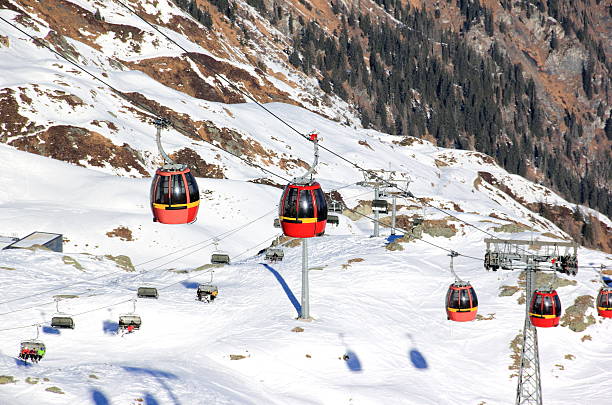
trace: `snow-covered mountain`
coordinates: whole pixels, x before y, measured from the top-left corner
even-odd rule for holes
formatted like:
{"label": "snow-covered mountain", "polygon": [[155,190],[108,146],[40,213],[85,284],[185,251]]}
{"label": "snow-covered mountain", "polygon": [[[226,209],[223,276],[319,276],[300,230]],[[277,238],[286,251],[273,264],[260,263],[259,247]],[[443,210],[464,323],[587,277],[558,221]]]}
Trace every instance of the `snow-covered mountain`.
{"label": "snow-covered mountain", "polygon": [[[69,30],[59,42],[45,19],[17,17],[16,2],[4,1],[0,15],[38,38],[42,38],[123,93],[138,94],[139,101],[192,130],[186,134],[168,129],[162,138],[166,150],[190,164],[198,177],[202,203],[196,224],[170,226],[152,222],[149,201],[150,175],[161,161],[156,150],[153,125],[138,108],[5,24],[1,26],[0,69],[1,107],[9,113],[1,124],[0,182],[0,234],[24,236],[33,231],[59,232],[65,237],[63,254],[40,249],[0,251],[0,404],[453,404],[510,404],[515,400],[517,339],[523,324],[522,283],[517,272],[486,273],[481,261],[464,256],[454,260],[457,273],[476,287],[480,304],[478,321],[462,324],[447,322],[442,300],[452,279],[447,252],[417,239],[390,242],[388,228],[382,228],[383,237],[371,238],[372,222],[345,209],[338,227],[329,225],[325,236],[311,240],[310,251],[311,280],[311,323],[296,320],[300,297],[301,250],[296,240],[285,244],[285,261],[267,265],[259,252],[280,235],[273,225],[281,190],[266,183],[282,181],[223,151],[227,150],[288,179],[302,173],[312,160],[312,145],[253,103],[237,103],[233,100],[206,101],[193,92],[176,90],[181,83],[156,79],[128,62],[157,59],[158,64],[183,61],[178,50],[154,35],[152,30],[112,2],[58,1],[57,6],[83,8],[80,36],[92,37],[89,44],[71,39]],[[398,226],[408,228],[415,218],[423,218],[422,237],[432,243],[479,259],[484,256],[483,230],[500,237],[566,241],[570,236],[530,207],[542,203],[598,219],[603,230],[612,228],[610,219],[585,207],[576,207],[549,190],[503,170],[488,156],[474,152],[439,148],[424,140],[356,128],[354,117],[338,99],[324,106],[306,102],[319,97],[304,78],[296,78],[287,67],[272,64],[273,56],[262,52],[270,73],[250,71],[254,81],[243,85],[252,95],[266,79],[278,89],[280,102],[268,102],[265,107],[302,133],[318,130],[322,145],[364,168],[392,170],[394,178],[409,180],[414,199],[398,199]],[[603,383],[612,377],[611,321],[598,319],[591,300],[599,288],[597,271],[587,266],[610,265],[609,253],[580,248],[578,276],[560,278],[558,291],[566,309],[573,306],[559,328],[539,332],[543,396],[547,404],[583,404],[604,402],[611,392]],[[370,215],[372,191],[356,184],[364,176],[348,163],[322,149],[316,175],[325,191],[336,190],[349,208]],[[116,333],[118,315],[130,311],[137,286],[150,284],[160,290],[159,300],[138,300],[136,310],[143,318],[142,330],[122,337]],[[29,367],[15,359],[20,340],[35,336],[37,323],[43,324],[40,338],[48,345],[43,362]],[[149,11],[163,24],[184,24],[186,35],[205,42],[215,40],[189,31],[186,19],[168,1],[160,0]],[[60,311],[74,314],[75,330],[55,330],[46,324],[55,311],[54,296],[61,296]],[[221,295],[212,305],[195,301],[197,284],[210,280],[212,270]],[[194,90],[207,81],[226,98],[230,91],[192,65],[186,66],[199,80]],[[220,249],[232,256],[232,265],[210,267],[210,255]],[[116,35],[95,36],[97,23],[117,27]],[[226,49],[228,66],[250,70]],[[39,2],[19,2],[23,8],[43,10]],[[89,20],[99,7],[106,21]],[[206,55],[204,47],[189,49]],[[198,40],[181,43],[193,48]],[[57,26],[72,27],[58,19]],[[610,244],[609,232],[601,239]]]}

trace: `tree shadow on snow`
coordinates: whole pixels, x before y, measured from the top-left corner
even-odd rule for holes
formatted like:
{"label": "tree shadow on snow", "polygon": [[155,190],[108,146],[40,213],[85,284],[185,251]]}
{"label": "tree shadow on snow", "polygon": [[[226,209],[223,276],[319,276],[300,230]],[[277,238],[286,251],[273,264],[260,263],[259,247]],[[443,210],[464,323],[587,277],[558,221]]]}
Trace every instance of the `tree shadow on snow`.
{"label": "tree shadow on snow", "polygon": [[106,334],[113,335],[118,333],[118,322],[113,321],[109,320],[104,320],[103,323],[103,332]]}
{"label": "tree shadow on snow", "polygon": [[91,392],[93,403],[96,405],[110,405],[110,403],[108,399],[101,391],[97,390],[92,390]]}
{"label": "tree shadow on snow", "polygon": [[48,326],[43,326],[42,328],[42,332],[46,334],[56,335],[60,335],[61,333],[62,332],[58,329]]}
{"label": "tree shadow on snow", "polygon": [[340,333],[339,336],[341,343],[346,347],[345,354],[341,357],[346,363],[347,366],[350,371],[353,372],[359,373],[363,371],[362,365],[356,353],[348,347],[344,341],[344,334]]}
{"label": "tree shadow on snow", "polygon": [[[167,382],[169,380],[177,380],[178,378],[175,374],[168,372],[153,369],[137,367],[123,366],[122,368],[127,371],[134,374],[139,374],[149,376],[153,376],[156,380],[167,393],[171,400],[174,405],[182,405],[178,399]],[[145,398],[146,404],[155,405],[159,403],[151,394],[147,393]]]}
{"label": "tree shadow on snow", "polygon": [[200,284],[196,282],[182,281],[181,283],[185,288],[190,289],[197,289],[199,285]]}
{"label": "tree shadow on snow", "polygon": [[298,317],[301,312],[301,305],[285,281],[281,275],[272,267],[267,264],[261,263],[265,268],[273,274],[283,289],[285,293],[294,307],[298,314]]}
{"label": "tree shadow on snow", "polygon": [[415,341],[411,334],[406,334],[411,341],[412,347],[409,352],[409,358],[413,366],[418,369],[427,369],[429,368],[428,364],[426,360],[419,350],[416,348]]}

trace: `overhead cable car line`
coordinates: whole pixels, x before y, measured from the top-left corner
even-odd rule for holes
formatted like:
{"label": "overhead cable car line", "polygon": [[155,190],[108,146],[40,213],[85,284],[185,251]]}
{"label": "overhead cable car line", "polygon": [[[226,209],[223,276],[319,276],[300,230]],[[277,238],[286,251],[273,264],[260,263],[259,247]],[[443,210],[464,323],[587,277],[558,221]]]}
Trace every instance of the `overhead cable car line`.
{"label": "overhead cable car line", "polygon": [[[209,66],[204,67],[212,72],[214,76],[226,83],[235,90],[264,110],[300,136],[308,141],[313,142],[313,140],[309,138],[307,134],[302,133],[285,120],[273,112],[257,100],[251,95],[246,92],[219,73],[213,68]],[[424,204],[454,218],[463,223],[471,227],[492,237],[497,237],[497,236],[448,212],[425,201],[423,202],[417,199],[408,189],[404,189],[396,184],[390,182],[379,176],[374,173],[370,172],[377,180],[381,181],[388,186],[396,189],[416,199],[419,203]],[[197,63],[189,54],[190,52],[163,32],[153,24],[149,22],[120,0],[114,0],[161,35],[167,40],[182,50],[191,61]],[[368,171],[356,163],[346,158],[340,154],[322,145],[318,145],[323,149],[357,169],[364,171]]]}
{"label": "overhead cable car line", "polygon": [[368,215],[361,213],[356,210],[346,207],[346,209],[353,213],[378,223],[383,226],[398,231],[402,232],[406,235],[412,237],[444,251],[451,253],[454,252],[459,254],[457,255],[480,261],[484,261],[484,259],[468,255],[463,254],[447,248],[426,240],[421,237],[417,237],[410,234],[410,231],[400,227],[388,225]]}
{"label": "overhead cable car line", "polygon": [[[0,19],[41,45],[95,79],[106,85],[112,90],[125,99],[142,109],[154,115],[148,116],[152,119],[157,118],[154,111],[118,90],[111,85],[51,48],[39,39],[32,36],[9,21],[0,16]],[[241,89],[209,66],[204,66],[209,70],[218,78],[225,82],[241,94],[252,101],[275,118],[299,135],[308,141],[312,142],[307,135],[302,133],[286,121],[267,108],[252,96]],[[458,220],[459,221],[471,227],[492,237],[497,236],[472,224],[440,208],[433,205],[426,201],[423,202],[417,199],[408,189],[404,189],[395,184],[388,181],[372,172],[374,177],[387,185],[415,198],[419,203],[424,204]],[[170,42],[174,44],[187,54],[188,58],[195,62],[186,49],[162,32],[154,25],[150,23],[145,19],[120,0],[115,0],[135,16],[147,24]],[[256,164],[248,161],[233,152],[224,149],[207,140],[201,139],[202,141],[211,145],[243,161],[248,165],[256,167],[263,171],[288,182],[288,179]],[[361,171],[368,171],[359,165],[323,145],[318,145],[323,149]],[[171,121],[171,125],[182,133],[186,133],[190,132],[179,124]]]}
{"label": "overhead cable car line", "polygon": [[[93,312],[103,309],[112,307],[120,305],[134,300],[132,299],[128,299],[121,301],[117,302],[103,306],[94,308],[78,313],[71,315],[73,317],[79,316]],[[164,286],[158,289],[163,290],[191,279],[201,275],[202,274],[210,273],[214,269],[212,269],[202,272],[198,272],[192,276]],[[43,321],[32,324],[16,327],[8,328],[4,328],[0,329],[0,332],[21,329],[49,323],[48,321]],[[269,238],[251,247],[245,251],[234,257],[235,258],[239,257],[246,252],[260,245],[265,243],[270,240],[279,236],[280,235],[275,235],[271,238]]]}
{"label": "overhead cable car line", "polygon": [[0,313],[0,316],[7,315],[9,314],[23,311],[40,307],[48,305],[53,304],[56,302],[54,301],[44,303],[35,305],[28,307],[18,309],[9,311],[8,312]]}
{"label": "overhead cable car line", "polygon": [[[6,19],[0,16],[0,19],[28,37],[33,40],[36,44],[40,44],[53,53],[105,85],[124,99],[150,114],[150,115],[144,114],[153,121],[158,118],[158,113],[157,113],[147,106],[140,103],[132,97],[127,95],[100,78],[53,49],[46,44],[41,40],[31,35]],[[250,166],[255,167],[286,182],[288,180],[284,177],[255,163],[248,161],[241,156],[228,150],[226,150],[212,142],[201,138],[198,139],[216,148],[237,158]],[[170,123],[175,129],[183,134],[192,133],[190,130],[186,129],[181,125],[174,121],[170,121]]]}
{"label": "overhead cable car line", "polygon": [[[30,295],[11,299],[0,302],[0,305],[33,297],[67,288],[72,287],[78,284],[87,283],[109,276],[120,273],[125,273],[124,269],[108,273],[106,273],[95,277],[91,279],[70,284],[66,284],[55,288],[43,291]],[[274,209],[259,217],[249,222],[231,230],[222,233],[212,238],[207,239],[206,241],[213,240],[222,240],[269,215],[277,209]],[[131,275],[129,275],[130,278],[142,275],[157,269],[196,252],[204,248],[212,245],[212,243],[191,252],[148,270]],[[182,248],[182,249],[160,257],[161,258],[187,249],[189,248]],[[197,243],[197,244],[191,246],[193,247],[205,242]],[[9,313],[16,312],[21,310],[16,310],[8,312]]]}

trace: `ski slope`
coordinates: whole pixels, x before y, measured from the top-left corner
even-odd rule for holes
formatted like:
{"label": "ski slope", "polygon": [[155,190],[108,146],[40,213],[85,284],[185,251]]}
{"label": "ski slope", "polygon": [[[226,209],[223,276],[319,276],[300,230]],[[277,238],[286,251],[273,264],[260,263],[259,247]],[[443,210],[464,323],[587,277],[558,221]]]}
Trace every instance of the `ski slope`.
{"label": "ski slope", "polygon": [[[0,234],[24,236],[34,231],[62,233],[65,238],[63,254],[38,249],[0,251],[0,405],[51,404],[332,404],[514,404],[516,380],[510,344],[523,327],[524,306],[516,303],[522,292],[500,297],[501,286],[518,286],[518,273],[486,273],[480,261],[460,256],[454,263],[459,276],[473,283],[479,297],[481,320],[463,324],[447,322],[443,304],[445,293],[452,280],[447,252],[421,241],[402,243],[403,250],[386,250],[388,231],[383,228],[381,237],[371,238],[372,222],[341,215],[339,227],[328,226],[326,235],[310,243],[311,277],[311,322],[298,321],[301,283],[301,249],[286,247],[284,262],[266,265],[258,253],[280,234],[272,225],[281,190],[248,181],[270,176],[209,144],[167,130],[161,139],[170,154],[188,146],[207,162],[221,166],[227,179],[198,178],[202,201],[196,224],[171,226],[153,223],[148,200],[150,180],[135,170],[79,162],[82,167],[0,146]],[[507,194],[479,181],[479,171],[489,172],[528,202],[543,201],[575,207],[550,191],[503,170],[478,153],[440,148],[417,138],[409,145],[400,145],[401,138],[344,125],[293,105],[270,103],[266,107],[302,133],[318,130],[322,145],[366,169],[391,169],[398,178],[410,180],[410,191],[422,201],[398,199],[399,215],[442,221],[457,231],[452,237],[423,236],[429,242],[477,258],[484,257],[484,233],[466,225],[460,219],[500,237],[553,240],[569,237],[551,222],[532,213]],[[155,129],[106,88],[94,82],[11,28],[1,25],[11,46],[0,48],[0,88],[14,90],[21,117],[44,128],[59,124],[94,130],[117,146],[127,144],[140,153],[142,166],[152,175],[159,161],[154,140]],[[118,67],[112,57],[127,61],[179,54],[165,42],[156,42],[149,28],[111,3],[102,5],[92,0],[72,1],[91,11],[100,6],[107,21],[139,27],[146,32],[138,56],[126,44],[107,35],[98,38],[99,51],[73,39],[66,39],[79,55],[79,63],[123,92],[134,91],[180,114],[237,132],[242,140],[258,144],[267,154],[255,155],[252,161],[290,180],[304,171],[294,163],[283,166],[282,160],[312,162],[312,145],[252,103],[226,105],[197,99],[164,86],[144,73]],[[561,327],[539,332],[543,397],[546,405],[605,403],[612,393],[606,384],[612,376],[611,320],[597,320],[580,333]],[[363,179],[360,171],[323,149],[316,177],[326,191],[337,189],[348,206],[366,208],[373,192],[355,184]],[[138,300],[136,310],[143,318],[143,329],[123,337],[115,333],[119,315],[130,311],[139,285],[152,285],[161,290],[159,300]],[[195,301],[197,284],[211,280],[210,256],[218,248],[229,253],[233,264],[214,269],[214,281],[221,294],[212,305]],[[596,294],[599,286],[594,269],[579,270],[575,283],[558,289],[565,309],[579,296]],[[35,337],[35,323],[43,324],[40,338],[47,344],[47,356],[38,365],[25,365],[16,360],[20,340]],[[55,311],[54,295],[77,296],[60,301],[59,310],[75,314],[76,330],[54,330],[46,324]],[[610,254],[580,249],[579,265],[610,264]],[[49,26],[36,18],[24,30],[41,38],[47,35]],[[349,115],[341,101],[334,99],[321,112],[333,116]],[[277,81],[296,100],[307,96],[308,82],[294,89]],[[128,273],[110,256],[128,255],[136,270]],[[83,104],[70,106],[56,96],[63,93],[78,97]],[[285,67],[268,62],[270,69],[296,80]],[[172,35],[190,50],[206,52],[176,34]],[[523,225],[522,232],[503,233],[504,225]],[[130,239],[111,235],[121,227],[130,230]],[[0,9],[0,16],[14,21],[16,12]],[[166,0],[158,2],[164,12],[176,12]],[[599,219],[612,226],[609,219],[599,214]],[[585,316],[597,316],[594,307]]]}
{"label": "ski slope", "polygon": [[[204,198],[198,221],[193,225],[165,226],[153,223],[147,204],[148,179],[122,178],[0,146],[2,188],[25,191],[2,196],[0,228],[21,233],[37,230],[63,233],[69,240],[63,254],[39,250],[8,250],[0,252],[0,302],[29,295],[33,297],[0,305],[3,329],[48,321],[54,312],[53,295],[78,295],[60,302],[60,311],[75,314],[76,329],[59,331],[44,325],[40,336],[47,346],[47,357],[37,365],[27,366],[15,359],[20,340],[35,336],[35,327],[0,331],[0,375],[12,376],[17,382],[0,385],[0,404],[205,404],[452,404],[460,398],[463,403],[513,404],[517,380],[508,368],[512,364],[510,344],[523,326],[524,306],[516,303],[520,291],[509,297],[499,297],[501,285],[517,285],[518,273],[486,273],[480,261],[459,257],[454,264],[459,276],[473,283],[480,300],[479,313],[489,319],[464,324],[447,322],[442,302],[451,281],[446,252],[420,241],[402,243],[404,250],[386,250],[387,237],[370,238],[372,223],[341,216],[341,227],[328,226],[327,234],[310,242],[310,266],[323,268],[311,271],[311,322],[296,321],[300,299],[301,277],[301,248],[285,248],[285,261],[267,266],[257,254],[279,231],[271,226],[280,189],[236,180],[197,179]],[[563,327],[539,331],[543,397],[547,404],[598,403],[611,393],[602,383],[612,378],[612,357],[609,338],[612,323],[599,320],[580,334]],[[460,205],[470,204],[475,212],[452,212],[485,228],[505,222],[478,213],[499,205],[479,192],[459,193],[473,183],[453,185],[459,176],[468,176],[468,171],[413,162],[422,172],[439,170],[440,176],[432,176],[440,205],[452,197]],[[210,280],[209,269],[193,270],[210,262],[212,238],[253,221],[250,225],[219,241],[219,247],[230,252],[233,264],[215,269],[214,280],[221,294],[213,304],[195,301],[196,284]],[[470,256],[484,257],[483,232],[456,224],[459,230],[452,238],[424,236],[427,240]],[[152,285],[160,289],[159,300],[138,300],[135,310],[143,319],[142,330],[122,337],[115,333],[119,314],[130,312],[138,285]],[[579,296],[598,292],[595,272],[581,269],[576,278],[577,284],[558,289],[565,309]],[[104,255],[128,254],[135,264],[158,258],[127,273]],[[340,190],[348,205],[370,198],[370,192],[354,185]],[[609,255],[581,248],[580,265],[610,263]],[[124,241],[104,235],[119,224],[133,229],[134,241]],[[423,162],[440,151],[422,145],[415,147]],[[541,237],[536,231],[511,235],[517,238]],[[504,213],[522,219],[521,214],[506,207]],[[339,184],[338,179],[322,178],[322,184]],[[81,265],[81,271],[65,260],[66,255]],[[400,213],[423,212],[404,207]],[[45,390],[57,386],[64,394]],[[430,208],[425,214],[433,219],[436,215]],[[246,356],[232,361],[230,355]],[[593,307],[586,315],[597,314]]]}

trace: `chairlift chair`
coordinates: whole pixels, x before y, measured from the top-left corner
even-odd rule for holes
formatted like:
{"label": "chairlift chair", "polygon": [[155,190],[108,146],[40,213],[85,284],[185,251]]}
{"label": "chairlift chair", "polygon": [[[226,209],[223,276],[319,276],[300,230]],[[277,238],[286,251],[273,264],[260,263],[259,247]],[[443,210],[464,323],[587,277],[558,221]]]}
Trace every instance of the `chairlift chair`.
{"label": "chairlift chair", "polygon": [[52,317],[51,323],[51,327],[53,328],[68,329],[73,329],[75,328],[75,324],[73,319],[71,316],[64,314],[57,314]]}
{"label": "chairlift chair", "polygon": [[70,315],[63,313],[59,312],[59,299],[56,299],[56,314],[54,314],[51,320],[51,328],[68,329],[75,329],[75,324],[73,319]]}
{"label": "chairlift chair", "polygon": [[131,326],[136,330],[140,329],[142,322],[141,318],[138,314],[130,313],[126,314],[120,316],[118,326],[120,330],[124,330]]}
{"label": "chairlift chair", "polygon": [[376,199],[372,201],[372,210],[383,214],[387,214],[388,212],[388,203],[386,200],[382,199]]}
{"label": "chairlift chair", "polygon": [[266,251],[265,255],[265,259],[271,262],[282,261],[284,257],[284,251],[280,248],[267,248]]}
{"label": "chairlift chair", "polygon": [[217,286],[207,283],[198,285],[197,294],[197,298],[199,301],[212,302],[216,298],[218,294],[218,290]]}
{"label": "chairlift chair", "polygon": [[220,252],[216,252],[212,254],[211,259],[211,263],[214,264],[230,264],[230,258],[228,254]]}
{"label": "chairlift chair", "polygon": [[274,221],[274,227],[277,228],[281,228],[280,220],[279,218],[275,218]]}
{"label": "chairlift chair", "polygon": [[328,205],[328,211],[338,213],[342,213],[343,209],[343,205],[342,203],[338,201],[332,200]]}
{"label": "chairlift chair", "polygon": [[329,224],[338,226],[339,224],[339,219],[338,215],[330,214],[328,214],[327,223]]}
{"label": "chairlift chair", "polygon": [[131,327],[136,330],[140,329],[142,322],[141,317],[135,313],[136,305],[136,299],[132,300],[133,304],[133,311],[129,313],[120,315],[118,324],[119,330],[123,330],[127,329]]}
{"label": "chairlift chair", "polygon": [[138,287],[137,293],[137,297],[140,298],[152,298],[157,299],[158,297],[158,293],[157,288],[151,287]]}
{"label": "chairlift chair", "polygon": [[[36,325],[37,331],[36,338],[24,340],[20,342],[20,349],[19,353],[20,353],[19,357],[21,358],[21,354],[25,349],[29,351],[34,351],[36,354],[41,349],[46,352],[46,348],[45,343],[38,339],[40,330],[39,331],[40,325]],[[24,362],[27,359],[23,358]]]}

